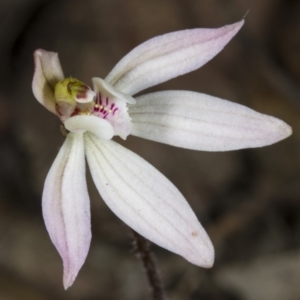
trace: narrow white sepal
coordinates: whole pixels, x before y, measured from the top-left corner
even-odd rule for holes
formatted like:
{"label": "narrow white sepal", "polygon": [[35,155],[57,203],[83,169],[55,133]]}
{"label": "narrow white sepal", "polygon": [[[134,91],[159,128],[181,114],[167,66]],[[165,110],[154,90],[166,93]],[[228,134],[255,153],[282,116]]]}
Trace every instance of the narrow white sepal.
{"label": "narrow white sepal", "polygon": [[90,205],[86,182],[83,134],[78,134],[69,133],[56,158],[47,176],[44,187],[42,203],[43,214],[47,230],[53,243],[57,249],[63,261],[64,269],[63,281],[65,289],[71,286],[75,279],[86,258],[90,245],[91,238],[90,217]]}
{"label": "narrow white sepal", "polygon": [[97,136],[101,139],[107,140],[112,138],[114,135],[114,130],[111,124],[107,121],[101,118],[91,115],[78,115],[67,119],[64,123],[64,125],[66,129],[72,132],[79,133],[83,133],[87,131],[91,132]]}
{"label": "narrow white sepal", "polygon": [[87,159],[94,182],[104,201],[118,217],[140,234],[156,244],[180,255],[192,263],[204,267],[211,267],[214,259],[214,252],[212,244],[208,236],[185,199],[173,184],[153,167],[142,158],[113,141],[102,141],[90,133],[85,133],[85,139],[86,153]]}
{"label": "narrow white sepal", "polygon": [[163,91],[137,97],[137,104],[129,107],[129,113],[132,119],[132,130],[131,134],[144,138],[171,145],[194,150],[217,151],[224,151],[248,148],[261,147],[275,143],[289,136],[292,132],[291,127],[279,119],[259,113],[251,109],[241,105],[211,96],[199,93],[187,91]]}
{"label": "narrow white sepal", "polygon": [[142,90],[197,69],[207,62],[220,52],[239,30],[245,21],[243,20],[234,24],[215,29],[193,29],[174,32],[155,37],[145,42],[134,49],[125,56],[114,68],[104,80],[124,93],[131,95],[135,94]]}
{"label": "narrow white sepal", "polygon": [[50,111],[55,114],[55,107],[54,88],[56,83],[64,79],[64,75],[59,61],[58,54],[54,52],[47,51],[42,49],[39,49],[34,52],[34,59],[35,67],[33,80],[32,85],[33,93],[37,100],[46,108]]}

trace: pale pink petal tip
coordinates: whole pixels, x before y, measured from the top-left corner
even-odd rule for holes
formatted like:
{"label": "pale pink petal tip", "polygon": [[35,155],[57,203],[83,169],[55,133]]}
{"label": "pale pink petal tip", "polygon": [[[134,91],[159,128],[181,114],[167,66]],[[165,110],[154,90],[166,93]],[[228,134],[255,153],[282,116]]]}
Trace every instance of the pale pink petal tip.
{"label": "pale pink petal tip", "polygon": [[279,135],[280,135],[278,138],[279,141],[284,139],[290,136],[291,134],[292,136],[293,131],[292,127],[287,124],[284,122],[280,120],[279,125],[279,133],[280,131]]}
{"label": "pale pink petal tip", "polygon": [[65,290],[66,290],[70,287],[71,287],[75,280],[78,274],[78,272],[72,272],[64,270],[63,281],[63,285]]}
{"label": "pale pink petal tip", "polygon": [[232,28],[232,30],[238,32],[244,24],[245,22],[243,18],[241,21],[228,25],[227,26],[228,28]]}
{"label": "pale pink petal tip", "polygon": [[78,274],[82,267],[85,262],[88,251],[90,244],[91,237],[88,233],[87,236],[88,241],[82,241],[82,243],[79,243],[81,248],[87,250],[83,252],[85,253],[67,253],[63,258],[62,256],[63,262],[63,285],[65,290],[72,286],[74,282],[78,275]]}

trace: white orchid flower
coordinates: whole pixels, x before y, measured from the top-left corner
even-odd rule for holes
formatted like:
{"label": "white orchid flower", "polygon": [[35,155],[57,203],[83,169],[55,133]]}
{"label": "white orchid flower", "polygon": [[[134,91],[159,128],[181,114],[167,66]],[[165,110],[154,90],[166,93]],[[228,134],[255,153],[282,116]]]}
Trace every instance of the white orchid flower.
{"label": "white orchid flower", "polygon": [[63,261],[64,267],[63,283],[66,289],[72,285],[87,256],[91,240],[89,195],[87,189],[85,175],[85,155],[97,189],[105,202],[118,217],[137,232],[158,245],[180,255],[193,264],[203,267],[212,267],[214,259],[214,251],[211,241],[184,197],[170,181],[142,158],[111,140],[116,134],[124,139],[130,134],[155,141],[189,149],[211,151],[223,151],[269,145],[285,138],[291,134],[291,128],[281,120],[254,111],[241,105],[214,97],[190,91],[165,91],[152,93],[134,98],[132,96],[142,90],[199,68],[219,53],[240,29],[244,21],[216,29],[196,29],[179,31],[152,38],[134,49],[120,61],[105,79],[93,78],[94,91],[77,79],[64,77],[57,53],[37,49],[34,54],[35,70],[33,81],[33,92],[38,101],[50,111],[59,117],[69,132],[47,176],[43,193],[43,214],[48,232]]}

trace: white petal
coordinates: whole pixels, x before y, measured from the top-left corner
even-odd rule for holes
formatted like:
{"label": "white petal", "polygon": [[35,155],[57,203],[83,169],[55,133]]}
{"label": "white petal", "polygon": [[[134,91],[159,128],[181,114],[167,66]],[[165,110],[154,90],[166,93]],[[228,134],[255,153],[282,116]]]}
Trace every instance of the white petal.
{"label": "white petal", "polygon": [[72,285],[76,277],[86,258],[89,248],[91,239],[90,218],[90,206],[85,177],[85,165],[84,154],[83,135],[70,133],[67,137],[54,162],[47,176],[43,193],[43,214],[46,226],[52,241],[62,258],[64,266],[64,273],[63,280],[65,289]]}
{"label": "white petal", "polygon": [[207,62],[220,52],[239,30],[244,22],[243,20],[234,24],[215,29],[195,29],[179,31],[166,34],[150,39],[134,49],[122,59],[108,75],[105,80],[116,88],[124,93],[132,95],[142,90],[197,69]]}
{"label": "white petal", "polygon": [[129,107],[129,112],[132,119],[132,134],[144,138],[176,146],[195,150],[216,151],[223,151],[247,148],[260,147],[272,144],[281,140],[287,137],[291,134],[291,128],[287,124],[280,120],[270,116],[259,113],[244,106],[221,99],[207,95],[188,91],[164,91],[149,94],[137,97],[137,104]]}
{"label": "white petal", "polygon": [[55,113],[55,105],[54,90],[55,84],[59,81],[64,79],[64,75],[59,61],[58,54],[53,52],[46,51],[41,49],[39,49],[34,52],[34,58],[35,68],[33,80],[32,85],[33,93],[37,100],[45,107],[51,112]]}
{"label": "white petal", "polygon": [[100,138],[106,140],[111,139],[114,135],[114,130],[111,124],[107,121],[101,118],[91,115],[78,115],[67,119],[64,123],[64,125],[66,129],[72,132],[83,133],[87,131],[91,132]]}
{"label": "white petal", "polygon": [[137,232],[153,242],[165,248],[182,256],[192,263],[204,267],[211,267],[214,259],[214,252],[213,247],[209,238],[190,207],[184,198],[173,184],[152,166],[136,154],[126,149],[120,145],[112,141],[102,141],[91,134],[85,134],[86,155],[93,179],[103,199],[116,215]]}

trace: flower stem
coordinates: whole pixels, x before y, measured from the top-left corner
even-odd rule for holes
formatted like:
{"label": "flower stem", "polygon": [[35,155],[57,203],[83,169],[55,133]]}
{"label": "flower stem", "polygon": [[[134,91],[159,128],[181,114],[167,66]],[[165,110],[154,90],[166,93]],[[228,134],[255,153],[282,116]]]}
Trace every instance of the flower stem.
{"label": "flower stem", "polygon": [[142,261],[148,280],[151,289],[153,300],[166,300],[165,291],[164,293],[163,285],[159,271],[156,264],[156,260],[154,254],[151,249],[151,243],[133,230],[131,230],[132,232],[133,243],[134,247],[134,251],[139,259]]}

